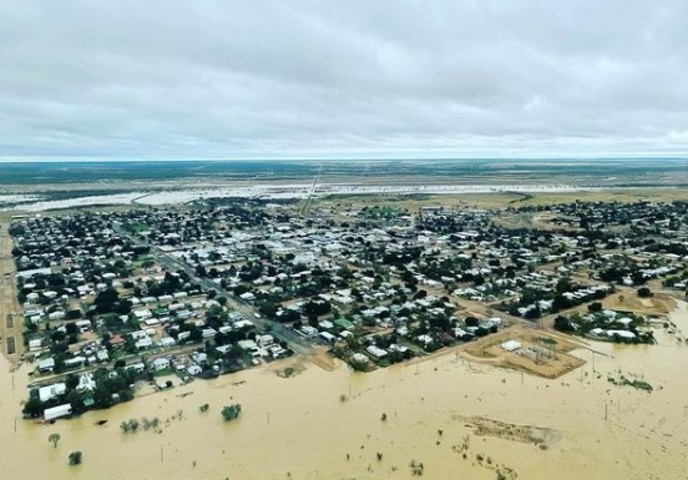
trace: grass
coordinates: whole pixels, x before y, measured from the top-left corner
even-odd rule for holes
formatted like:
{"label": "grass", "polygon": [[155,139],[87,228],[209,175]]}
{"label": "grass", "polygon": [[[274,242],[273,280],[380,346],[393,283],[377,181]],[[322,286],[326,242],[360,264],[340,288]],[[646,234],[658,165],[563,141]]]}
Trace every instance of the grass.
{"label": "grass", "polygon": [[147,225],[142,223],[138,223],[131,226],[130,229],[132,233],[137,234],[143,231],[149,230],[151,228]]}

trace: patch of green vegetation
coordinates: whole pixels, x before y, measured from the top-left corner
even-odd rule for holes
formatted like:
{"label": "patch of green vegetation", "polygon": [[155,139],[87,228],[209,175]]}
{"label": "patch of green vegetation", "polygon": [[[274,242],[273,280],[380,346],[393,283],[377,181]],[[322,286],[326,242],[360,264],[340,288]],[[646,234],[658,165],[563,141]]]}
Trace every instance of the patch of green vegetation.
{"label": "patch of green vegetation", "polygon": [[292,367],[287,367],[282,370],[278,370],[276,373],[278,377],[285,378],[289,378],[295,375],[296,375],[297,371]]}
{"label": "patch of green vegetation", "polygon": [[149,230],[151,228],[147,225],[142,223],[137,223],[130,226],[130,228],[131,232],[137,234],[143,231]]}
{"label": "patch of green vegetation", "polygon": [[621,374],[619,378],[610,377],[609,376],[607,380],[611,383],[618,386],[631,386],[637,389],[643,390],[648,392],[648,393],[653,391],[653,388],[651,384],[643,380],[634,379],[630,379]]}
{"label": "patch of green vegetation", "polygon": [[401,208],[393,206],[385,205],[377,205],[370,207],[363,207],[362,212],[366,218],[373,219],[391,219],[396,218],[404,214],[404,212]]}

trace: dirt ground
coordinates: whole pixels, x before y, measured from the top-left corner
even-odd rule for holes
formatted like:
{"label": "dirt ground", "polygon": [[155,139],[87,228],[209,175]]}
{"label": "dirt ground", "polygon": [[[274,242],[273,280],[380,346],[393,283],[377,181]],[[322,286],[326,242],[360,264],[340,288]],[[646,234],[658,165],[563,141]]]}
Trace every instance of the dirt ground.
{"label": "dirt ground", "polygon": [[435,195],[431,194],[425,195],[421,198],[415,198],[403,195],[363,195],[341,196],[330,198],[315,199],[315,204],[319,206],[334,205],[359,207],[368,206],[373,203],[381,205],[392,205],[412,211],[416,211],[423,206],[442,206],[446,208],[476,208],[495,209],[507,207],[518,208],[524,206],[531,206],[566,203],[572,203],[578,200],[585,201],[615,201],[625,203],[643,200],[658,202],[688,199],[688,190],[682,189],[644,189],[640,190],[621,190],[587,191],[552,193],[536,193],[502,192]]}
{"label": "dirt ground", "polygon": [[649,298],[640,298],[635,291],[628,289],[609,296],[602,301],[603,308],[630,312],[643,315],[665,315],[673,311],[676,307],[676,300],[669,295],[662,293],[657,293]]}
{"label": "dirt ground", "polygon": [[465,426],[473,429],[474,434],[478,436],[489,436],[499,438],[504,440],[525,443],[529,443],[540,446],[544,449],[553,441],[558,437],[557,432],[551,429],[529,425],[518,425],[478,416],[470,417],[455,415],[451,419],[464,423]]}
{"label": "dirt ground", "polygon": [[[461,353],[464,358],[481,363],[488,363],[495,366],[516,369],[529,374],[551,379],[557,378],[583,365],[585,361],[568,353],[573,349],[580,348],[584,345],[549,330],[531,328],[516,324],[496,334],[490,335],[468,345]],[[521,347],[517,351],[509,352],[502,348],[501,344],[510,340],[521,342]]]}
{"label": "dirt ground", "polygon": [[23,316],[16,298],[15,269],[12,254],[12,240],[8,230],[10,223],[10,217],[7,213],[0,216],[0,346],[3,352],[14,364],[18,361],[24,350],[23,333]]}

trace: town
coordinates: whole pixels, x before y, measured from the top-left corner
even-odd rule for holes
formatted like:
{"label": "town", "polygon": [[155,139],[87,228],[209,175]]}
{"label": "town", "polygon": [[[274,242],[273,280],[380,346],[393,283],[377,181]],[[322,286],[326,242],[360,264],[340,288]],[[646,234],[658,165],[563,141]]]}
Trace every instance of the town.
{"label": "town", "polygon": [[381,196],[375,199],[335,197],[304,201],[265,199],[207,199],[176,207],[107,208],[14,216],[11,226],[17,297],[24,310],[11,314],[24,324],[24,360],[35,365],[23,414],[48,421],[134,399],[139,389],[160,390],[323,349],[358,371],[370,371],[448,348],[467,348],[485,341],[483,353],[507,355],[505,365],[544,375],[536,366],[562,356],[568,369],[578,366],[564,351],[554,352],[548,332],[619,343],[654,343],[653,330],[665,326],[661,313],[633,307],[663,290],[685,295],[688,278],[688,202],[579,202],[539,205],[512,203],[497,208],[443,203],[442,196],[415,202]]}

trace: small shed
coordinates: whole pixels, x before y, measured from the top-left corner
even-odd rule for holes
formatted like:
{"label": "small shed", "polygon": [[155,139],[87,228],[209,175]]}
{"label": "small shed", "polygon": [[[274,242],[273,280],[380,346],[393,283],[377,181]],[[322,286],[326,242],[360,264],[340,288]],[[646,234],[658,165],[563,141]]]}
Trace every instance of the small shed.
{"label": "small shed", "polygon": [[512,352],[517,350],[521,348],[522,346],[521,342],[514,340],[509,340],[501,344],[501,348],[506,351],[508,352]]}

